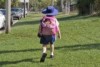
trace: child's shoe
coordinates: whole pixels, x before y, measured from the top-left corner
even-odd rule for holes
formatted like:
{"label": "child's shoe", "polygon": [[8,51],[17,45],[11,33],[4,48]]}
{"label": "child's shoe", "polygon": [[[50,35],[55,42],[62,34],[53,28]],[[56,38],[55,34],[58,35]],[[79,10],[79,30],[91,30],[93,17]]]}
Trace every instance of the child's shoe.
{"label": "child's shoe", "polygon": [[54,58],[54,55],[50,55],[50,58]]}
{"label": "child's shoe", "polygon": [[41,56],[40,62],[44,62],[47,55],[46,53],[43,53],[42,58]]}

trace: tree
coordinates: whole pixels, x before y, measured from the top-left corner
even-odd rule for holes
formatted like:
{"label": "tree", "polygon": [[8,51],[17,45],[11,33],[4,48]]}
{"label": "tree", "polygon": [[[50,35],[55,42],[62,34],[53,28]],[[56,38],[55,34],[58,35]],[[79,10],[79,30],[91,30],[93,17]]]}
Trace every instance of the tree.
{"label": "tree", "polygon": [[0,0],[0,8],[4,8],[5,6],[5,0]]}
{"label": "tree", "polygon": [[93,13],[93,9],[94,1],[96,0],[78,0],[77,6],[79,11],[79,15],[85,15]]}
{"label": "tree", "polygon": [[19,4],[19,0],[12,0],[11,6],[14,7],[18,7]]}
{"label": "tree", "polygon": [[65,14],[69,14],[70,12],[70,10],[71,0],[66,0],[65,3],[65,11],[64,9]]}
{"label": "tree", "polygon": [[54,6],[54,0],[51,0],[51,5]]}
{"label": "tree", "polygon": [[51,0],[30,0],[30,4],[34,11],[38,11],[50,5],[51,5]]}
{"label": "tree", "polygon": [[100,0],[95,0],[95,9],[97,14],[100,15]]}
{"label": "tree", "polygon": [[[11,6],[14,7],[18,7],[19,3],[19,0],[11,0]],[[0,8],[5,8],[5,1],[7,0],[0,0]]]}
{"label": "tree", "polygon": [[[70,10],[71,0],[60,0],[60,6],[61,4],[60,8],[61,6],[61,11],[66,14],[69,14],[70,12]],[[58,4],[59,6],[59,2],[58,0]]]}
{"label": "tree", "polygon": [[11,0],[6,0],[6,18],[5,29],[5,33],[8,34],[11,30],[10,19],[11,19],[10,15],[11,17]]}
{"label": "tree", "polygon": [[61,0],[61,11],[64,12],[64,3],[63,5],[64,0]]}

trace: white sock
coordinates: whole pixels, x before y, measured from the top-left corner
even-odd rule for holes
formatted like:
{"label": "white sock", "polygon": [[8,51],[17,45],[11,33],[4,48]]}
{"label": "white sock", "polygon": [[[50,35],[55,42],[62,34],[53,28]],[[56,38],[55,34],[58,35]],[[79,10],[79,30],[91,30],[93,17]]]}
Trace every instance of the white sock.
{"label": "white sock", "polygon": [[54,55],[54,53],[52,51],[50,55]]}

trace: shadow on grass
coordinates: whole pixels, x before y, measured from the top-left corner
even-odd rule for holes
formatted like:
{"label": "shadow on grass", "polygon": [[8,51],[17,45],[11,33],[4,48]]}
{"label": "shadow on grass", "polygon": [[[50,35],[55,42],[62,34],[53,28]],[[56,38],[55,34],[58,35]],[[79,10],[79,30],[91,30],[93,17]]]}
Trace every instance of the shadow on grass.
{"label": "shadow on grass", "polygon": [[36,49],[30,49],[18,50],[8,50],[0,51],[0,54],[8,53],[12,53],[23,52],[29,52],[38,51],[43,50],[38,48]]}
{"label": "shadow on grass", "polygon": [[[89,16],[91,15],[87,16],[83,16],[75,15],[73,16],[69,16],[58,18],[57,17],[58,21],[60,21],[73,20],[86,19],[90,17],[97,17],[95,16]],[[19,22],[14,25],[15,26],[28,25],[30,25],[39,24],[40,20],[40,19],[36,20],[32,20]],[[42,18],[42,17],[41,16],[41,18]]]}
{"label": "shadow on grass", "polygon": [[73,20],[86,19],[92,17],[100,17],[98,16],[94,16],[88,15],[82,16],[78,15],[74,15],[72,16],[68,16],[60,18],[56,18],[60,21],[64,21],[69,20]]}
{"label": "shadow on grass", "polygon": [[13,27],[18,26],[29,25],[39,24],[40,21],[38,20],[34,20],[32,21],[27,21],[19,22],[12,26],[15,26]]}
{"label": "shadow on grass", "polygon": [[[69,51],[73,51],[84,50],[89,50],[96,49],[100,50],[100,44],[99,43],[97,44],[86,44],[80,45],[82,44],[78,45],[66,46],[59,47],[55,47],[55,49],[59,50],[60,49],[64,49]],[[12,53],[23,52],[31,52],[35,51],[39,51],[43,50],[38,48],[36,49],[30,49],[18,50],[8,50],[0,51],[0,54],[8,53]]]}
{"label": "shadow on grass", "polygon": [[[85,50],[89,50],[96,49],[100,50],[100,43],[96,43],[98,44],[88,44],[80,45],[82,44],[78,45],[68,46],[56,47],[55,49],[59,50],[60,49],[65,49],[67,51],[72,51]],[[34,61],[34,58],[28,58],[30,59],[25,59],[14,61],[0,61],[0,66],[11,64],[16,64],[24,62],[28,62],[35,63],[39,63],[39,61]],[[21,52],[34,51],[38,51],[42,49],[27,49],[25,50],[18,50],[4,51],[0,51],[0,55],[2,53],[9,53],[13,52],[13,53],[17,52]]]}
{"label": "shadow on grass", "polygon": [[16,64],[24,62],[28,62],[35,63],[39,63],[39,61],[34,61],[34,59],[32,58],[28,58],[30,59],[25,59],[14,61],[0,61],[0,66],[11,64]]}
{"label": "shadow on grass", "polygon": [[57,47],[54,49],[64,49],[69,51],[73,51],[84,50],[90,50],[95,49],[100,50],[100,44],[98,43],[96,44],[88,44],[80,45],[82,44],[78,45],[68,46]]}

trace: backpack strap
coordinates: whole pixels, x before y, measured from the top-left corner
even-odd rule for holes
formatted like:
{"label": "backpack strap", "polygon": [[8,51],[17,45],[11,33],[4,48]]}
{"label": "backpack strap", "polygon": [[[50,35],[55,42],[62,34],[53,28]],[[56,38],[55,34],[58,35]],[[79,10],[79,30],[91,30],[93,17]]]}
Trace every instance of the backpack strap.
{"label": "backpack strap", "polygon": [[42,23],[45,19],[47,17],[45,16],[40,20],[40,24],[41,28],[40,30],[42,33],[43,28]]}

